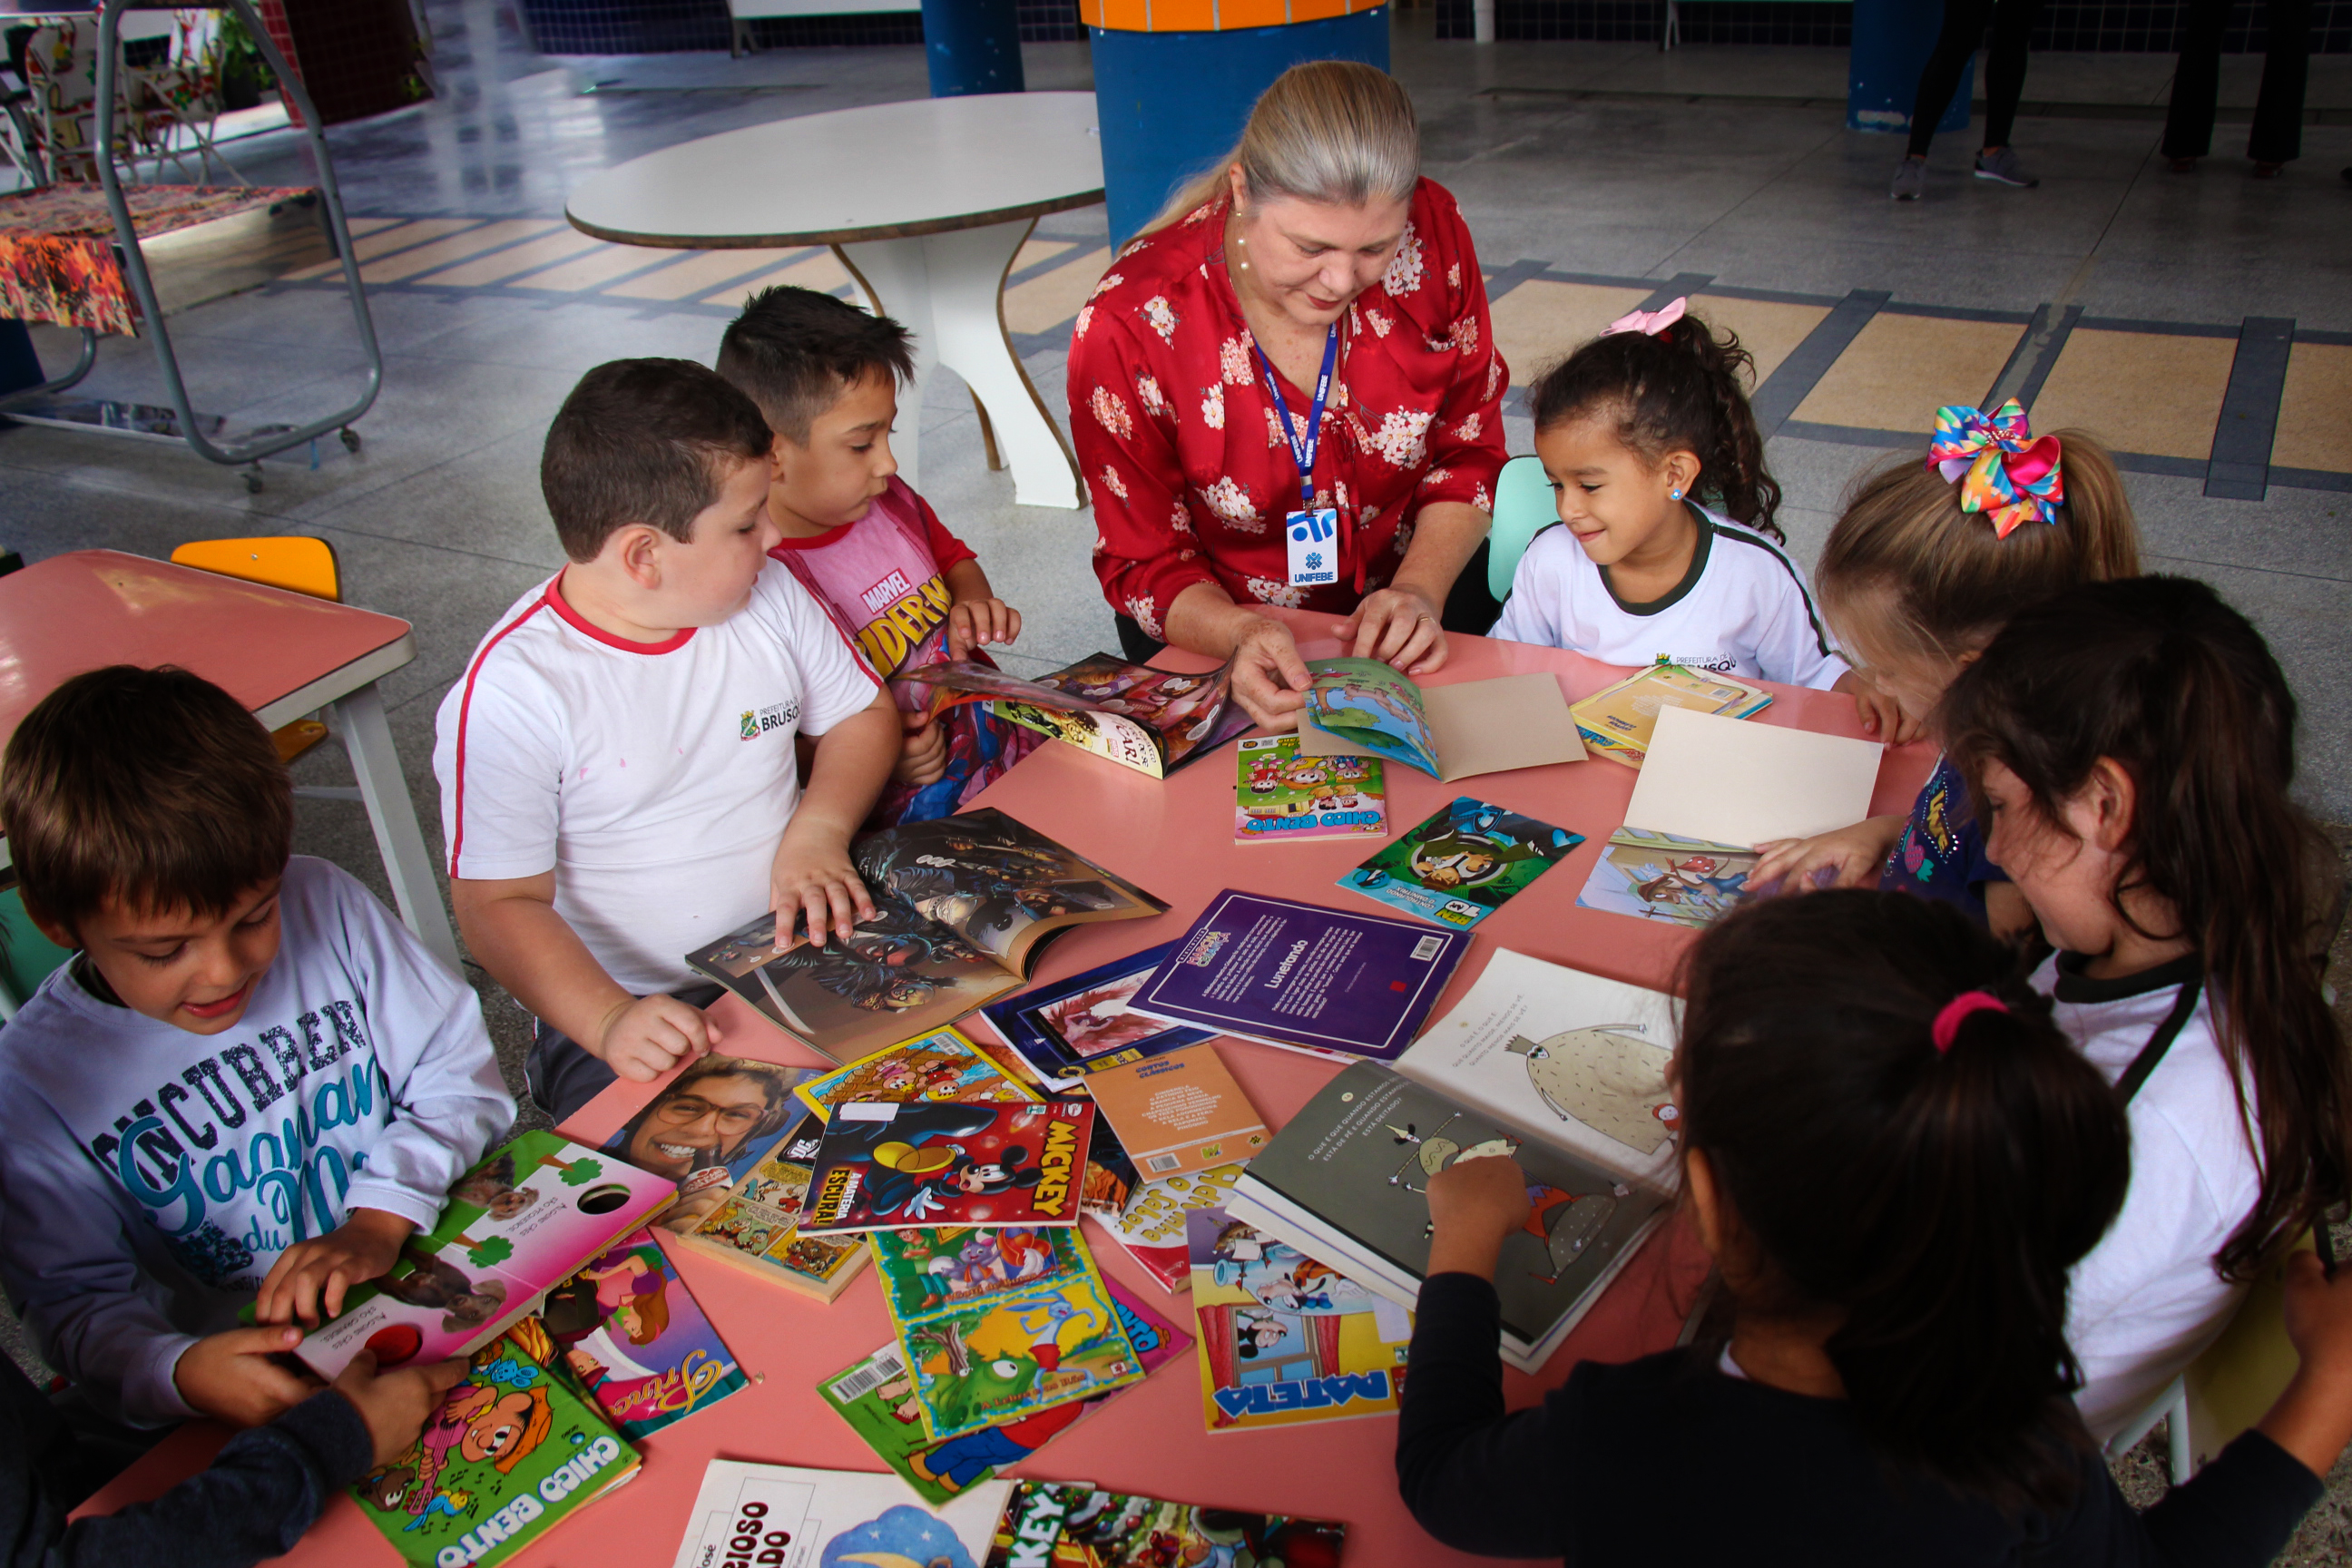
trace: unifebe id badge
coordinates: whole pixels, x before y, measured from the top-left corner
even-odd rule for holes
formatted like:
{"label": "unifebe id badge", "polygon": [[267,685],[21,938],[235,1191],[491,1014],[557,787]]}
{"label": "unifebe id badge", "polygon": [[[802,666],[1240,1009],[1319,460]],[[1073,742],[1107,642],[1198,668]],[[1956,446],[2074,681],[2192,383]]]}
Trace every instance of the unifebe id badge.
{"label": "unifebe id badge", "polygon": [[1338,582],[1339,523],[1336,508],[1287,512],[1285,523],[1289,585],[1299,587],[1334,584]]}

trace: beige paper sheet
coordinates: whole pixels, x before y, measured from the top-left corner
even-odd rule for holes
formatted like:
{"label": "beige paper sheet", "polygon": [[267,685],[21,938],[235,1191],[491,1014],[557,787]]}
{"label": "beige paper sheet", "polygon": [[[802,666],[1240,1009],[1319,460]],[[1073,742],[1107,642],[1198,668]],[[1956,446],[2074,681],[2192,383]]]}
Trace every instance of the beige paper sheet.
{"label": "beige paper sheet", "polygon": [[[1447,783],[1486,773],[1584,760],[1587,752],[1555,676],[1539,672],[1419,689],[1444,771],[1438,776]],[[1302,722],[1299,749],[1301,755],[1378,757],[1381,754]]]}
{"label": "beige paper sheet", "polygon": [[1866,818],[1884,748],[1877,742],[1721,717],[1678,708],[1663,708],[1627,811],[1624,826],[1743,847],[1782,838],[1806,837],[1853,825]]}

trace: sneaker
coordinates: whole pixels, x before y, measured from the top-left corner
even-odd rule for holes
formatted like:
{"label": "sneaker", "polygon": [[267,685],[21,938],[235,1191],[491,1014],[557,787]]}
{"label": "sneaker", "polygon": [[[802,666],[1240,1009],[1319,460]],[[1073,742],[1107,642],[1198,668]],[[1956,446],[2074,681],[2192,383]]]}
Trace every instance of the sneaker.
{"label": "sneaker", "polygon": [[1899,163],[1891,183],[1890,198],[1896,201],[1917,201],[1923,198],[1927,166],[1926,160],[1906,156]]}
{"label": "sneaker", "polygon": [[2011,147],[2005,146],[1991,153],[1979,153],[1975,161],[1974,174],[1977,178],[1999,183],[2017,188],[2035,188],[2039,180],[2027,174]]}

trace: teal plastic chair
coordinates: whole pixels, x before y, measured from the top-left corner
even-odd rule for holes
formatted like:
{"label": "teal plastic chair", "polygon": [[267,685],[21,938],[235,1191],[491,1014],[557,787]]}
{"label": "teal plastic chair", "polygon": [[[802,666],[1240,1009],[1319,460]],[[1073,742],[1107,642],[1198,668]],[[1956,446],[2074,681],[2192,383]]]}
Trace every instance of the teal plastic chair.
{"label": "teal plastic chair", "polygon": [[1487,574],[1489,593],[1499,603],[1508,599],[1517,563],[1536,533],[1559,520],[1550,483],[1536,457],[1527,456],[1508,459],[1498,476],[1489,544]]}
{"label": "teal plastic chair", "polygon": [[0,889],[0,1023],[5,1023],[48,973],[70,958],[70,954],[54,944],[33,924],[12,881]]}

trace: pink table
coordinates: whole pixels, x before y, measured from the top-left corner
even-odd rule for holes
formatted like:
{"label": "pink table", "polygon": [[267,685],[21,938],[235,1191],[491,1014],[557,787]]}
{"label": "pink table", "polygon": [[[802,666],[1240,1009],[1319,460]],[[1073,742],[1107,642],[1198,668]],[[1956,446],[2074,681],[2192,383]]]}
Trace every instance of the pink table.
{"label": "pink table", "polygon": [[[670,1562],[706,1462],[712,1457],[872,1470],[879,1462],[814,1393],[816,1382],[887,1342],[890,1329],[870,1275],[826,1308],[688,1253],[677,1265],[757,1385],[649,1440],[640,1479],[514,1562],[533,1564]],[[1475,1563],[1433,1543],[1405,1514],[1392,1483],[1393,1419],[1364,1419],[1276,1432],[1206,1434],[1194,1366],[1189,1357],[1122,1395],[1015,1471],[1223,1506],[1339,1518],[1350,1523],[1348,1568]],[[1170,901],[1159,919],[1079,928],[1051,949],[1036,978],[1055,979],[1181,934],[1213,893],[1230,885],[1352,905],[1332,882],[1367,852],[1362,845],[1236,846],[1231,842],[1233,777],[1229,753],[1158,783],[1066,747],[1044,747],[982,797]],[[1587,836],[1570,858],[1482,924],[1439,1009],[1458,999],[1498,944],[1640,984],[1665,985],[1691,932],[1576,907],[1575,900],[1608,834],[1622,824],[1634,773],[1599,758],[1580,764],[1484,776],[1451,787],[1399,766],[1389,769],[1392,823],[1409,826],[1460,793],[1471,793]],[[1654,1239],[1538,1377],[1506,1371],[1506,1393],[1515,1407],[1563,1383],[1580,1359],[1627,1360],[1673,1344],[1706,1271],[1706,1257],[1680,1226]],[[1257,1107],[1278,1128],[1338,1069],[1328,1062],[1231,1042],[1219,1049]],[[1549,670],[1573,701],[1625,673],[1576,655],[1470,637],[1437,680]],[[154,1493],[191,1470],[223,1440],[218,1430],[184,1429],[87,1507],[99,1512]],[[320,1565],[392,1563],[394,1556],[354,1508],[336,1505],[285,1562]],[[784,1062],[817,1061],[731,996],[710,1009],[730,1052]],[[1846,698],[1782,688],[1757,721],[1861,735]],[[1906,809],[1933,762],[1924,746],[1892,752],[1881,770],[1874,810]],[[653,1095],[653,1087],[621,1084],[596,1099],[566,1130],[600,1142]],[[1190,1330],[1189,1298],[1164,1296],[1114,1243],[1094,1247],[1102,1266]],[[1331,656],[1330,617],[1293,614],[1306,657]],[[1205,668],[1210,661],[1171,653],[1168,665]]]}

